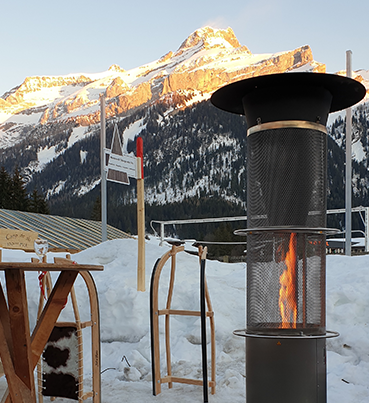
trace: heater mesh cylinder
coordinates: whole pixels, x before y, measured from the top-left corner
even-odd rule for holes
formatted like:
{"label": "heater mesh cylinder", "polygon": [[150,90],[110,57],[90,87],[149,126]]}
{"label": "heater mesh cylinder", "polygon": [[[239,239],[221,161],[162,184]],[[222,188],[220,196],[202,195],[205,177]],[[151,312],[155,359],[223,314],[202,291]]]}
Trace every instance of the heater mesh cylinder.
{"label": "heater mesh cylinder", "polygon": [[[247,206],[248,228],[270,229],[266,231],[254,231],[248,235],[247,278],[247,332],[252,333],[260,333],[325,334],[325,236],[317,230],[326,226],[326,157],[327,141],[326,134],[319,130],[290,127],[258,131],[248,136],[248,191]],[[294,232],[293,228],[300,229]]]}
{"label": "heater mesh cylinder", "polygon": [[326,221],[326,161],[327,137],[325,133],[317,130],[294,128],[289,127],[256,132],[248,137],[247,207],[248,223],[249,228],[277,226],[292,226],[325,227]]}

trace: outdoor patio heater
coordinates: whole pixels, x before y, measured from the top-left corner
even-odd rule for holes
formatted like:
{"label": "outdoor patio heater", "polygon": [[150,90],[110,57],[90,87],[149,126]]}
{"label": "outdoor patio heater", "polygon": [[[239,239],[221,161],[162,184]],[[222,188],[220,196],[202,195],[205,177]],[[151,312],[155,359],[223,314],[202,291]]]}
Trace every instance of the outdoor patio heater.
{"label": "outdoor patio heater", "polygon": [[326,403],[326,338],[338,335],[326,330],[325,277],[326,235],[333,230],[326,228],[327,160],[327,131],[325,127],[329,113],[349,107],[360,101],[365,95],[365,87],[357,81],[341,76],[316,73],[284,73],[251,78],[227,85],[214,93],[211,100],[216,107],[229,112],[245,115],[248,128],[247,137],[247,229],[235,231],[240,235],[247,235],[246,329],[234,333],[246,337],[246,403]]}

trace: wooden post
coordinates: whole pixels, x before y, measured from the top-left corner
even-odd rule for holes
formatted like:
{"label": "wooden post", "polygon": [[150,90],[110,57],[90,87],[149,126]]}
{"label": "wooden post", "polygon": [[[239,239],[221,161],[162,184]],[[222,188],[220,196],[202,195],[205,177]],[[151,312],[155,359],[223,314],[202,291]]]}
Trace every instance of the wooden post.
{"label": "wooden post", "polygon": [[143,160],[143,142],[141,137],[138,136],[136,145],[137,149],[138,169],[139,174],[137,180],[137,220],[138,242],[138,252],[137,275],[137,291],[145,291],[145,217],[144,194],[144,183]]}

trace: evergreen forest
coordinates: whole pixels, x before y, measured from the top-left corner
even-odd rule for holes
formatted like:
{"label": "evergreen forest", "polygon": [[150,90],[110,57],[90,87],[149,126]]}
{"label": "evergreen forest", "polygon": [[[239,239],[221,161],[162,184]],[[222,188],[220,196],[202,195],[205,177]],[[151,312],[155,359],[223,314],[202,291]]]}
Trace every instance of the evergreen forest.
{"label": "evergreen forest", "polygon": [[[247,184],[246,167],[247,154],[246,127],[245,117],[223,112],[206,100],[185,108],[176,108],[172,100],[158,102],[153,105],[108,122],[106,132],[108,148],[116,124],[129,152],[135,152],[135,140],[125,140],[124,133],[136,126],[144,144],[145,204],[147,234],[158,230],[158,224],[151,225],[152,220],[173,220],[246,215]],[[75,126],[75,122],[57,122],[54,126],[36,126],[31,128],[22,141],[13,147],[5,150],[0,158],[3,167],[0,173],[1,208],[14,208],[40,212],[49,210],[50,214],[100,220],[100,150],[99,125],[87,127],[85,135],[78,141],[68,146],[68,139]],[[327,173],[327,209],[333,209],[345,207],[345,119],[340,115],[329,127]],[[359,146],[366,157],[358,161],[353,158],[353,206],[369,206],[369,181],[368,164],[369,146],[369,115],[368,106],[364,104],[355,109],[353,115],[353,143]],[[108,182],[108,223],[128,233],[136,234],[136,182],[134,178],[129,186]],[[166,228],[166,236],[210,241],[241,240],[233,235],[234,228],[245,228],[245,222],[230,222],[221,224],[178,225]],[[55,147],[56,157],[41,169],[32,169],[38,151],[45,147]],[[344,214],[328,215],[327,222],[328,227],[344,229]],[[359,214],[353,214],[353,229],[363,229],[363,224]],[[219,245],[216,252],[220,255],[227,246]],[[44,194],[48,195],[46,204]]]}

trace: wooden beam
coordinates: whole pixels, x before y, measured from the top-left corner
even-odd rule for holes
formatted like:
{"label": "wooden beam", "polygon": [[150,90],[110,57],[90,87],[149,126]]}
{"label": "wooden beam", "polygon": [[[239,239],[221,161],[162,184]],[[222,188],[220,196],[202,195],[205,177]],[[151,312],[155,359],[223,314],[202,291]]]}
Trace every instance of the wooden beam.
{"label": "wooden beam", "polygon": [[9,311],[10,327],[13,345],[13,356],[14,368],[17,375],[33,393],[35,388],[34,381],[33,368],[31,360],[30,345],[31,347],[30,334],[26,289],[24,272],[21,270],[6,270],[5,273],[6,280]]}

